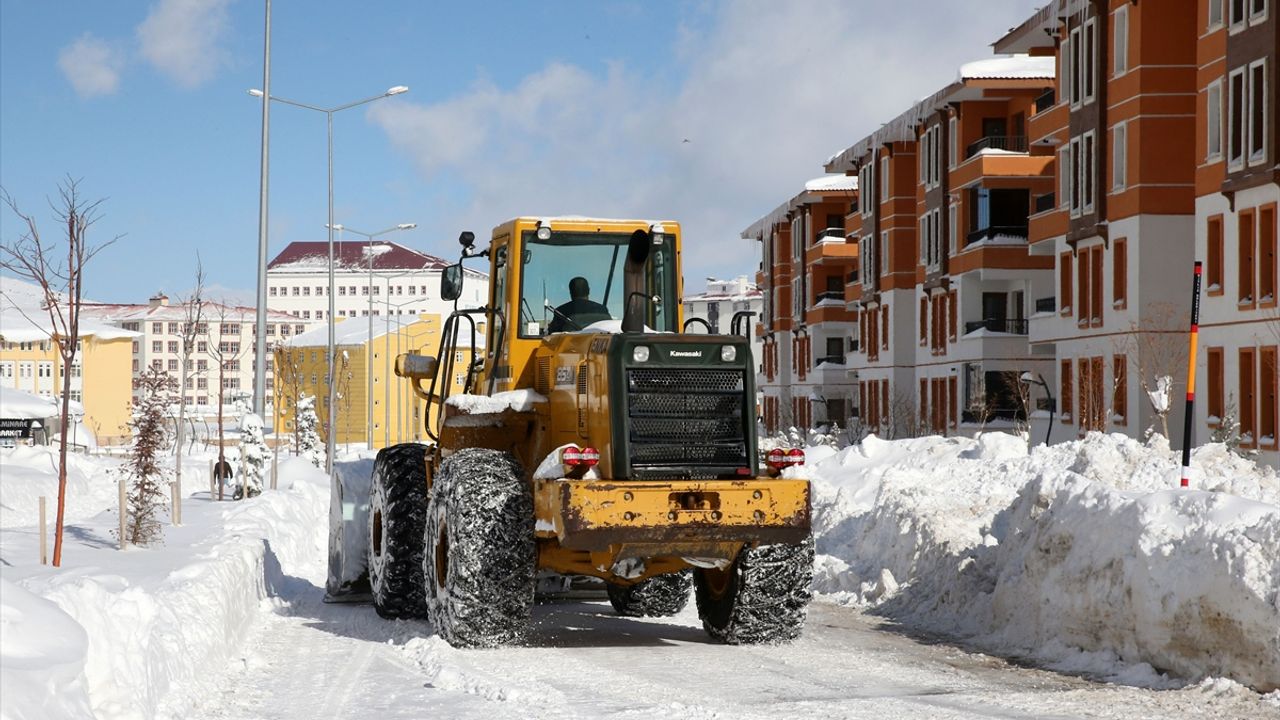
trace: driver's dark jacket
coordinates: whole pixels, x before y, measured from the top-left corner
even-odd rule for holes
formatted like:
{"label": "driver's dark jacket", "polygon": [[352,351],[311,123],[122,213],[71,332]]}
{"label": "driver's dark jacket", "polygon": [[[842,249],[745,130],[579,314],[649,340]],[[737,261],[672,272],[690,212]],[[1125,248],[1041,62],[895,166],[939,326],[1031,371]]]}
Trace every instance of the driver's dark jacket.
{"label": "driver's dark jacket", "polygon": [[[582,329],[593,322],[611,318],[608,308],[601,304],[586,298],[581,298],[572,300],[557,307],[555,316],[551,321],[548,329],[551,333]],[[576,327],[567,327],[566,317],[573,321]],[[580,317],[584,322],[578,322]]]}

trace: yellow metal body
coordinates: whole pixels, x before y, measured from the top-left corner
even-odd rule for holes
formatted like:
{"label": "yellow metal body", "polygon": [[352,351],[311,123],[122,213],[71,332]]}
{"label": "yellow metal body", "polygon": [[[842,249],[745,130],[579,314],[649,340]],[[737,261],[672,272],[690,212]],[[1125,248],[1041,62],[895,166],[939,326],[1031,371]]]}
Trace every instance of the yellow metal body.
{"label": "yellow metal body", "polygon": [[[515,323],[501,323],[489,317],[485,364],[477,386],[487,390],[491,373],[495,392],[531,388],[548,399],[527,411],[472,415],[447,405],[436,454],[429,458],[428,480],[442,457],[463,448],[482,447],[510,451],[527,470],[533,493],[540,568],[562,573],[593,575],[622,585],[691,567],[728,567],[744,545],[802,541],[810,532],[809,481],[763,477],[726,480],[654,479],[615,479],[607,356],[609,334],[559,333],[537,338],[520,338]],[[534,470],[558,448],[568,444],[596,448],[601,456],[591,478],[533,478]],[[511,263],[505,268],[492,268],[490,306],[500,308],[507,317],[519,317],[520,263]],[[535,231],[538,218],[520,218],[499,226],[494,232],[490,258],[505,246],[508,257],[520,258],[523,233]],[[650,227],[651,221],[551,220],[553,231],[628,233]],[[396,373],[409,378],[423,397],[429,381],[398,361]],[[680,243],[678,223],[662,222],[664,233],[674,233],[678,264]]]}

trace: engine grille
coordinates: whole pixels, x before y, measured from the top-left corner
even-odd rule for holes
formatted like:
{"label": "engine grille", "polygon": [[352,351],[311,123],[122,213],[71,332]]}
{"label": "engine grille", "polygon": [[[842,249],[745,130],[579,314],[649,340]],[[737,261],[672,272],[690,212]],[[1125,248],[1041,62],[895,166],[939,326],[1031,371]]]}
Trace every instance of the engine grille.
{"label": "engine grille", "polygon": [[742,468],[751,466],[744,429],[745,377],[743,369],[657,368],[633,368],[627,370],[630,459],[633,468],[694,467]]}

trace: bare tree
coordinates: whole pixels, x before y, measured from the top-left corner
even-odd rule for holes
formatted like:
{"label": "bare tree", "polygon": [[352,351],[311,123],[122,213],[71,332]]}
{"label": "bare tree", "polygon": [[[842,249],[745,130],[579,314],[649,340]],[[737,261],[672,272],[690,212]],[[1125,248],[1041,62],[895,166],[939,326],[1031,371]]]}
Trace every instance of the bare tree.
{"label": "bare tree", "polygon": [[914,394],[895,389],[886,415],[882,417],[881,428],[881,436],[886,439],[909,438],[919,437],[925,434],[928,425],[921,420],[917,399]]}
{"label": "bare tree", "polygon": [[42,295],[42,308],[48,315],[48,326],[32,321],[36,326],[44,328],[57,349],[63,366],[59,425],[60,441],[58,472],[59,476],[53,566],[61,565],[67,473],[67,436],[70,416],[69,409],[72,373],[68,371],[75,362],[80,343],[80,316],[84,277],[89,260],[118,240],[119,236],[97,246],[90,245],[87,238],[89,229],[100,217],[99,211],[103,200],[88,202],[79,195],[79,180],[68,177],[59,185],[59,201],[50,203],[57,221],[65,228],[65,260],[59,243],[45,243],[34,217],[21,211],[17,203],[8,193],[1,190],[3,200],[20,220],[23,229],[17,241],[0,246],[0,267],[40,287]]}
{"label": "bare tree", "polygon": [[[218,365],[217,399],[218,405],[217,423],[218,441],[218,459],[221,463],[225,458],[224,444],[225,434],[224,402],[228,384],[226,378],[226,371],[239,362],[248,347],[241,341],[238,331],[242,326],[243,313],[224,302],[217,302],[208,304],[209,312],[206,333],[208,354]],[[223,332],[228,328],[234,325],[238,332]],[[213,326],[217,325],[217,340],[214,339]],[[219,492],[221,501],[221,486]]]}
{"label": "bare tree", "polygon": [[1114,345],[1116,352],[1131,357],[1136,365],[1138,385],[1150,406],[1165,437],[1169,437],[1168,415],[1172,405],[1171,400],[1177,386],[1180,372],[1185,372],[1188,351],[1186,330],[1189,325],[1189,310],[1175,303],[1154,303],[1144,308],[1145,320],[1140,324],[1131,324],[1129,331],[1118,337]]}
{"label": "bare tree", "polygon": [[1021,413],[1021,418],[1015,417],[1014,422],[1014,431],[1020,435],[1030,433],[1030,418],[1032,410],[1030,383],[1022,381],[1022,372],[1015,370],[1005,370],[1001,374],[1005,385],[1009,390]]}
{"label": "bare tree", "polygon": [[182,498],[182,458],[186,418],[188,391],[192,366],[192,355],[196,345],[196,339],[202,328],[204,321],[204,301],[203,296],[205,275],[198,253],[195,285],[190,294],[180,300],[183,306],[184,320],[180,329],[180,352],[181,374],[178,393],[179,407],[178,425],[176,433],[175,474],[175,484],[178,497]]}

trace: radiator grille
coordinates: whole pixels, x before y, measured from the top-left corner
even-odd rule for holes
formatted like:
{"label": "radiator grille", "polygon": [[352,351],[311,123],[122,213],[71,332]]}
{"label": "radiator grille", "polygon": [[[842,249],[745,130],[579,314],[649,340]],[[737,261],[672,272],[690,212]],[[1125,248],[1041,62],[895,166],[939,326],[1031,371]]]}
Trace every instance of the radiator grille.
{"label": "radiator grille", "polygon": [[744,411],[746,404],[744,371],[740,369],[660,368],[633,368],[627,370],[630,459],[633,468],[677,467],[682,468],[711,467],[724,468],[726,472],[750,465],[745,434]]}

